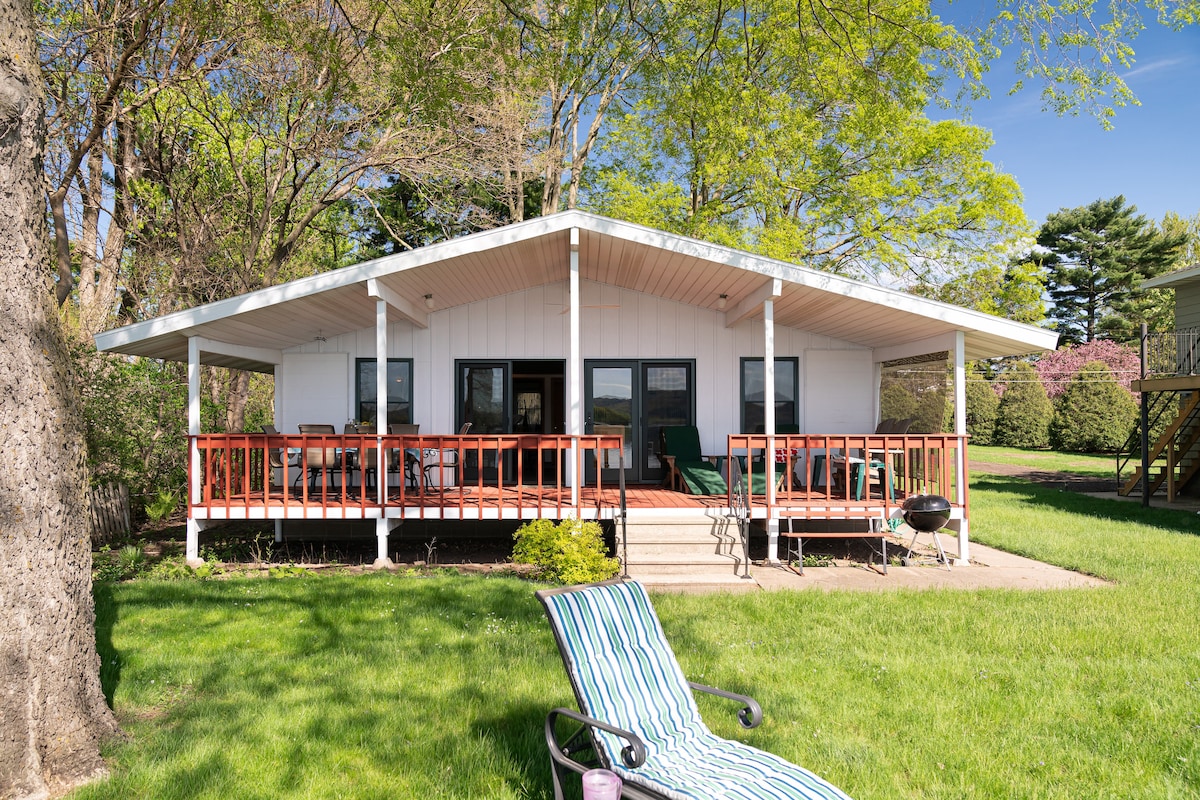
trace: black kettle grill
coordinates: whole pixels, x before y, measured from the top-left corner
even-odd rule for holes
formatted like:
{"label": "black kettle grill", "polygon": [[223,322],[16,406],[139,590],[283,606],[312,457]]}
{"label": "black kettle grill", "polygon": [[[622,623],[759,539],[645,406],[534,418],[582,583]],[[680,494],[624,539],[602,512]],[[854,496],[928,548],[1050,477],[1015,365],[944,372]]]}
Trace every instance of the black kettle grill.
{"label": "black kettle grill", "polygon": [[912,548],[919,533],[931,533],[939,555],[939,561],[949,569],[949,561],[941,544],[938,533],[950,519],[951,505],[946,497],[931,495],[917,495],[907,498],[901,506],[904,521],[914,530],[913,538],[908,547],[908,554],[902,561],[905,566],[912,565]]}

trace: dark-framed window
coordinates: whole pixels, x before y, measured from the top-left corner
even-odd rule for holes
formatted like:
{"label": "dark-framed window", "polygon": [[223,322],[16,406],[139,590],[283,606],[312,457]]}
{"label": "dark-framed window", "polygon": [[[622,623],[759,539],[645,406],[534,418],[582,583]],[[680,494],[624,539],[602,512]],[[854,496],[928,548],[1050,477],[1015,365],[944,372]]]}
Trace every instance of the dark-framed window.
{"label": "dark-framed window", "polygon": [[[412,424],[412,378],[413,364],[412,359],[387,359],[387,403],[386,424]],[[377,390],[376,377],[377,363],[374,358],[358,358],[356,362],[355,376],[357,423],[361,425],[377,425]],[[382,432],[386,428],[378,428]]]}
{"label": "dark-framed window", "polygon": [[[765,420],[764,401],[764,389],[765,379],[763,358],[743,357],[741,361],[740,380],[741,432],[746,433],[760,433],[764,431]],[[798,430],[799,359],[794,357],[775,359],[775,420],[777,432],[785,425],[792,430]]]}

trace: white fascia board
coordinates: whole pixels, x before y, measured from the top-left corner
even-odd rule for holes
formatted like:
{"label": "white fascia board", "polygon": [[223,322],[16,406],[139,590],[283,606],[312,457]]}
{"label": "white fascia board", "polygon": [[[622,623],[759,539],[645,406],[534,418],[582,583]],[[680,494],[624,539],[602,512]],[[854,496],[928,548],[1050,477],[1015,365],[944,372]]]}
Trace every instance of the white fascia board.
{"label": "white fascia board", "polygon": [[382,300],[399,314],[418,328],[425,329],[429,328],[429,315],[427,311],[419,309],[403,297],[380,283],[378,279],[372,278],[367,281],[367,291],[369,296],[378,300]]}
{"label": "white fascia board", "polygon": [[1200,264],[1196,264],[1189,267],[1143,281],[1140,285],[1142,289],[1163,288],[1169,288],[1176,284],[1196,279],[1200,279]]}
{"label": "white fascia board", "polygon": [[264,363],[264,364],[279,365],[283,360],[282,351],[275,349],[228,343],[197,336],[192,338],[196,339],[200,353],[208,353]]}

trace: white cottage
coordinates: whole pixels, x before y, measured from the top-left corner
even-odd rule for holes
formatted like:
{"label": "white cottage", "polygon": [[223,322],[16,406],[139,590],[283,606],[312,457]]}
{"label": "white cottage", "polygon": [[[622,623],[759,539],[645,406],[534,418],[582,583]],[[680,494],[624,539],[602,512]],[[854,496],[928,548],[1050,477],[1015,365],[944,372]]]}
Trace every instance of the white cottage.
{"label": "white cottage", "polygon": [[[98,349],[189,364],[191,457],[187,553],[194,560],[202,528],[229,519],[290,519],[374,519],[381,564],[386,564],[388,532],[407,519],[511,519],[576,516],[618,520],[664,513],[743,513],[768,532],[770,558],[775,559],[780,519],[887,519],[915,492],[948,497],[963,559],[969,558],[963,368],[967,360],[1024,354],[1055,347],[1053,332],[803,267],[587,213],[568,211],[386,257],[97,334]],[[883,364],[943,352],[953,366],[955,431],[935,434],[878,433],[880,376]],[[276,433],[206,434],[200,430],[199,368],[203,364],[274,374]],[[709,497],[690,494],[674,463],[689,456],[664,451],[663,429],[694,433],[724,481],[745,469],[750,491],[739,500],[732,489]]]}

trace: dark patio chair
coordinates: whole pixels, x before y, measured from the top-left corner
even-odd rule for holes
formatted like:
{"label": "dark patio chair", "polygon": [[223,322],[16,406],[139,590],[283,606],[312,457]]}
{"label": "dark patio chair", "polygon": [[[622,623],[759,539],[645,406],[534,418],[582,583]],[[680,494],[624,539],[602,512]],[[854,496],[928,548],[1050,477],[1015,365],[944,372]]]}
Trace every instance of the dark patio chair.
{"label": "dark patio chair", "polygon": [[[422,461],[420,448],[404,448],[395,462],[398,470],[401,457],[403,462],[403,471],[405,483],[408,488],[414,491],[419,490],[422,471]],[[404,435],[411,436],[419,434],[419,424],[409,424],[393,423],[388,425],[388,433],[395,435]],[[425,486],[426,490],[431,490],[428,481]]]}
{"label": "dark patio chair", "polygon": [[697,427],[690,426],[663,426],[660,435],[660,454],[667,472],[668,483],[672,488],[683,487],[693,495],[714,495],[727,494],[728,487],[717,466],[702,455]]}
{"label": "dark patio chair", "polygon": [[[615,771],[623,781],[622,798],[666,800],[726,798],[732,800],[849,800],[846,794],[814,774],[773,754],[712,734],[701,719],[692,691],[701,691],[743,704],[737,715],[744,728],[756,727],[761,721],[761,708],[752,698],[688,681],[681,671],[643,587],[635,582],[613,582],[539,591],[536,596],[543,602],[580,710],[552,709],[544,725],[556,800],[562,800],[564,776],[598,766]],[[560,737],[560,726],[575,729],[567,737]]]}

